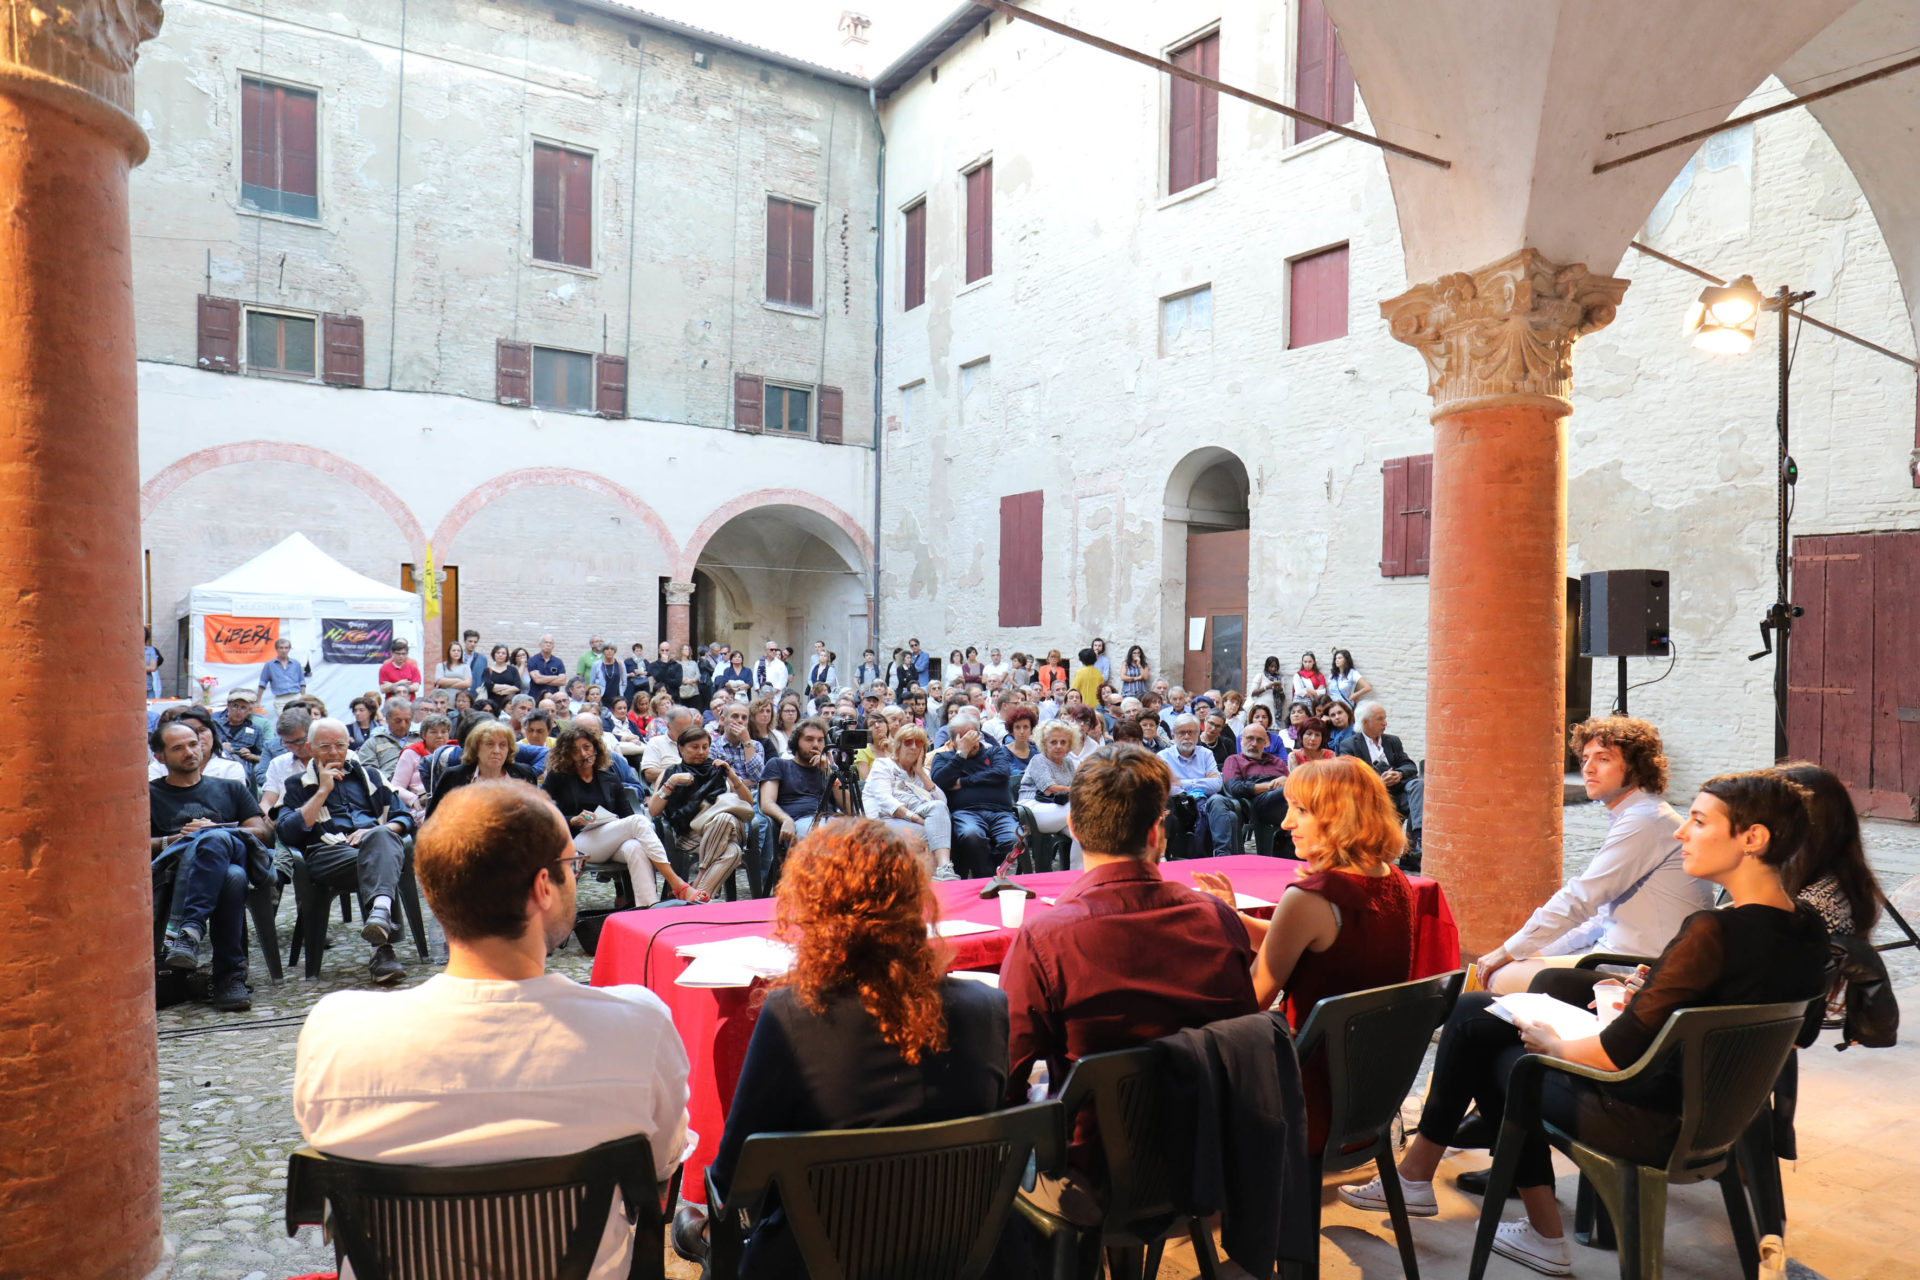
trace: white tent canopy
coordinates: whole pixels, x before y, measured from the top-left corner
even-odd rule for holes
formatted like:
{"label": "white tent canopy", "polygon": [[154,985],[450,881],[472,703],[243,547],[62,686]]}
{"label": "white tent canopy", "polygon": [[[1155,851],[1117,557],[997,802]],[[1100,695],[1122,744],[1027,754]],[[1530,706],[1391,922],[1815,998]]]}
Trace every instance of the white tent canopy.
{"label": "white tent canopy", "polygon": [[360,654],[364,661],[340,661],[339,654],[353,643],[337,628],[331,643],[322,643],[325,623],[355,623],[388,624],[393,639],[409,642],[415,662],[423,661],[421,597],[347,569],[298,532],[217,580],[194,587],[178,609],[195,694],[201,677],[214,677],[213,700],[217,706],[235,688],[252,689],[257,683],[263,661],[272,658],[271,643],[264,644],[264,659],[238,662],[209,660],[209,619],[236,619],[268,624],[275,636],[292,641],[292,659],[311,669],[306,688],[324,701],[330,712],[345,719],[349,699],[376,688],[375,674],[386,652]]}

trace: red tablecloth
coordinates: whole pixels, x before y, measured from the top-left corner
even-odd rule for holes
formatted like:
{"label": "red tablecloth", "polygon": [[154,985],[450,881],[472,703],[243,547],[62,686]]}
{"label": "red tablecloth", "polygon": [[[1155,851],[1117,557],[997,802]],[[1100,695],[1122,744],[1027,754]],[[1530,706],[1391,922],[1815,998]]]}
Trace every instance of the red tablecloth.
{"label": "red tablecloth", "polygon": [[[600,938],[592,974],[593,985],[643,984],[665,1000],[688,1053],[691,1072],[690,1124],[699,1136],[698,1147],[683,1169],[682,1194],[690,1200],[705,1201],[705,1169],[715,1153],[757,1013],[751,988],[686,988],[674,982],[690,962],[676,955],[677,948],[691,944],[771,931],[775,902],[763,899],[656,910],[632,910],[608,917]],[[984,880],[936,883],[943,916],[994,925],[994,931],[945,939],[953,954],[952,969],[998,969],[1015,931],[1000,927],[997,901],[978,897]],[[1304,863],[1289,859],[1244,855],[1162,863],[1161,872],[1169,880],[1190,884],[1195,870],[1229,873],[1238,892],[1273,901],[1306,870]],[[1444,972],[1459,967],[1458,930],[1437,881],[1412,876],[1420,922],[1416,946],[1415,977]],[[1057,896],[1081,874],[1067,871],[1020,876],[1018,882],[1045,897]],[[1049,909],[1032,898],[1029,913]]]}

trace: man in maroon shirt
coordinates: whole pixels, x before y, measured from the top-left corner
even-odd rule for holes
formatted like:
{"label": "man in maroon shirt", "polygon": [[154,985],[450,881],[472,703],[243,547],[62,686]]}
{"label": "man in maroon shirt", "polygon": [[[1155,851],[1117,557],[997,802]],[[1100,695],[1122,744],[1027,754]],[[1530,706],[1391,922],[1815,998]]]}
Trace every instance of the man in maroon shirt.
{"label": "man in maroon shirt", "polygon": [[[1090,1054],[1136,1046],[1180,1030],[1257,1011],[1250,973],[1255,951],[1237,914],[1221,901],[1162,878],[1157,867],[1165,848],[1165,814],[1172,773],[1155,754],[1135,744],[1115,743],[1080,763],[1070,787],[1069,827],[1084,849],[1084,874],[1060,895],[1055,906],[1028,917],[1002,964],[1001,985],[1010,1009],[1010,1104],[1026,1101],[1034,1062],[1045,1060],[1053,1092],[1064,1082],[1073,1061]],[[1099,1209],[1086,1176],[1072,1172],[1064,1179],[1042,1177],[1029,1196],[1039,1206],[1075,1221],[1098,1222]],[[1086,1143],[1094,1137],[1090,1115],[1076,1124],[1075,1169],[1090,1168]]]}

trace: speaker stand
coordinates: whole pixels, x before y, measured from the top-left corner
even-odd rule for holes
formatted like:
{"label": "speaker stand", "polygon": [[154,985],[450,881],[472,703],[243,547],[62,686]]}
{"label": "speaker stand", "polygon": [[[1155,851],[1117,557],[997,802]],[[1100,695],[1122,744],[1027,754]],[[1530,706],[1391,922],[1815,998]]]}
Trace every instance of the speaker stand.
{"label": "speaker stand", "polygon": [[1625,717],[1628,713],[1627,703],[1628,683],[1628,676],[1627,657],[1620,654],[1617,658],[1618,668],[1616,714]]}

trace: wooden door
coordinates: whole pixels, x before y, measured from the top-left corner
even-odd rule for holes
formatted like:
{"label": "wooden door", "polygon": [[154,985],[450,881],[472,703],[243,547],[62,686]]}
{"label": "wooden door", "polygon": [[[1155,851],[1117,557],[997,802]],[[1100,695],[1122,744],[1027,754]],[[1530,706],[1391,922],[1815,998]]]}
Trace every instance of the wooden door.
{"label": "wooden door", "polygon": [[1187,534],[1186,608],[1179,642],[1184,656],[1182,683],[1192,693],[1210,688],[1246,690],[1245,646],[1249,563],[1249,530]]}
{"label": "wooden door", "polygon": [[1793,599],[1805,612],[1795,623],[1790,651],[1787,723],[1791,755],[1823,765],[1843,779],[1862,814],[1911,820],[1920,815],[1920,557],[1920,531],[1803,537],[1795,539]]}

